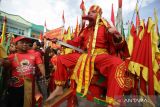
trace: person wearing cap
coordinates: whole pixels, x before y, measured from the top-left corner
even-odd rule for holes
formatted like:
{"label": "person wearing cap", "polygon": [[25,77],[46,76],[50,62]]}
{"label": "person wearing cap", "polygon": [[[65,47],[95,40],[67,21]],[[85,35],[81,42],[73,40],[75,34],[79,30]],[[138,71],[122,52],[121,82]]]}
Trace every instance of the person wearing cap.
{"label": "person wearing cap", "polygon": [[3,60],[3,66],[6,67],[11,67],[11,81],[9,84],[9,88],[8,90],[9,94],[8,98],[9,98],[7,105],[7,107],[33,107],[34,105],[34,96],[33,98],[34,89],[33,87],[34,83],[33,79],[35,71],[34,73],[34,71],[36,64],[44,77],[45,75],[45,71],[43,62],[40,56],[33,54],[29,53],[28,50],[28,43],[32,40],[23,36],[18,36],[12,41],[15,43],[16,49],[16,53],[12,54],[8,56],[7,60]]}
{"label": "person wearing cap", "polygon": [[[122,96],[124,91],[125,86],[123,77],[126,71],[126,67],[124,62],[120,58],[116,56],[116,53],[118,49],[122,48],[125,42],[123,38],[120,33],[105,20],[101,17],[102,15],[102,9],[97,5],[92,5],[89,10],[88,15],[82,17],[83,20],[88,20],[89,22],[88,26],[84,28],[81,32],[78,37],[73,40],[68,40],[67,43],[71,45],[73,45],[79,47],[85,51],[85,53],[81,53],[75,52],[70,54],[62,55],[57,56],[57,68],[55,72],[54,76],[56,87],[55,89],[50,95],[46,101],[47,102],[59,95],[63,95],[63,87],[68,79],[68,73],[66,68],[70,68],[72,69],[74,68],[71,78],[75,80],[77,85],[76,90],[77,92],[81,92],[85,95],[87,94],[90,83],[94,73],[95,68],[97,70],[106,78],[108,82],[106,84],[107,89],[106,98],[106,102],[110,105],[114,105],[119,104],[116,100],[116,96]],[[82,88],[85,90],[82,92]]]}
{"label": "person wearing cap", "polygon": [[10,43],[9,50],[9,54],[14,54],[16,51],[16,47],[14,43]]}

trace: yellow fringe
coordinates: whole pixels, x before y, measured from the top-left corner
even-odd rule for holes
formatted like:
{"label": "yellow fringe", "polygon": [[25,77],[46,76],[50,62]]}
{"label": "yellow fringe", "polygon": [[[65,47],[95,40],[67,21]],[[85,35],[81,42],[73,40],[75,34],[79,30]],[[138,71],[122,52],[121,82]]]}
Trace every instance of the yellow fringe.
{"label": "yellow fringe", "polygon": [[84,86],[85,84],[83,96],[85,96],[87,94],[89,85],[89,78],[90,74],[89,76],[90,68],[90,62],[91,58],[92,57],[88,56],[87,63],[85,69],[85,82]]}
{"label": "yellow fringe", "polygon": [[[133,74],[137,74],[137,76],[140,76],[140,67],[142,67],[142,76],[145,81],[148,82],[148,68],[145,66],[135,62],[131,61],[129,64],[128,68],[131,72]],[[156,61],[152,64],[155,64],[153,66],[154,76],[153,74],[154,78],[153,76],[154,80],[154,90],[159,93],[160,93],[160,85],[156,76],[156,74],[159,68],[157,61],[155,60]]]}
{"label": "yellow fringe", "polygon": [[55,80],[55,84],[59,86],[65,85],[66,81],[59,81]]}
{"label": "yellow fringe", "polygon": [[77,86],[77,92],[81,92],[83,79],[83,74],[86,61],[87,55],[88,54],[84,54],[84,56],[81,63],[82,63],[81,67],[80,68],[80,72]]}
{"label": "yellow fringe", "polygon": [[[91,56],[87,56],[89,55],[86,53],[82,54],[79,58],[77,62],[72,75],[71,78],[75,80],[77,84],[77,90],[76,88],[77,92],[79,92],[80,93],[82,89],[83,83],[82,85],[83,81],[83,77],[85,76],[85,84],[83,96],[85,96],[87,94],[90,83],[91,80],[94,74],[94,63],[96,56],[97,55],[105,53],[108,53],[106,49],[105,49],[97,48],[99,49],[95,49],[94,53],[91,58]],[[80,70],[79,78],[77,75],[77,71]],[[91,75],[89,75],[89,72],[91,68]]]}

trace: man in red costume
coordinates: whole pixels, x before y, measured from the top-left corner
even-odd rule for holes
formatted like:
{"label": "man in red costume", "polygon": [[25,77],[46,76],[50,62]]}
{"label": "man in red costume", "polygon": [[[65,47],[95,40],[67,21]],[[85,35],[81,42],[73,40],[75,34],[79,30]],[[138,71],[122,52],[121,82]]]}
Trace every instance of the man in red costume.
{"label": "man in red costume", "polygon": [[122,48],[124,44],[124,40],[123,37],[119,34],[115,28],[110,26],[107,21],[101,18],[102,13],[102,9],[98,6],[94,5],[90,7],[87,17],[86,15],[82,18],[89,21],[89,25],[85,28],[83,30],[78,37],[73,40],[68,40],[67,43],[75,46],[79,47],[85,51],[85,53],[81,53],[83,54],[77,52],[69,54],[57,56],[57,68],[55,72],[54,78],[55,78],[56,89],[51,93],[47,100],[48,101],[57,96],[63,94],[63,86],[66,82],[69,77],[68,78],[68,73],[66,68],[70,68],[72,69],[74,68],[72,77],[70,78],[75,79],[75,80],[77,84],[77,88],[76,91],[78,92],[82,92],[82,88],[84,89],[83,94],[83,95],[87,95],[89,85],[92,78],[94,74],[95,69],[99,71],[103,76],[105,76],[108,82],[106,85],[107,89],[106,100],[107,103],[111,105],[117,104],[116,98],[123,95],[124,88],[125,86],[124,79],[123,79],[125,71],[126,71],[125,64],[119,57],[116,57],[116,49]]}

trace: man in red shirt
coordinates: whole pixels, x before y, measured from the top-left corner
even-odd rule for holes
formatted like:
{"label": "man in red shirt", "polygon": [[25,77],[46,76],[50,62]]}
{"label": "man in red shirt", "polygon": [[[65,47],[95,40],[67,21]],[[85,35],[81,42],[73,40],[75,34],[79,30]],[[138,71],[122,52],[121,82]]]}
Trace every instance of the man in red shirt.
{"label": "man in red shirt", "polygon": [[101,18],[102,13],[102,9],[98,6],[94,5],[90,7],[87,17],[86,15],[82,18],[89,21],[89,25],[85,28],[83,30],[79,36],[73,40],[68,40],[67,43],[75,46],[79,47],[85,51],[87,53],[81,53],[83,54],[76,52],[71,54],[61,55],[57,56],[57,68],[55,72],[54,78],[55,80],[56,88],[50,95],[47,100],[48,101],[57,96],[63,94],[63,87],[69,77],[68,78],[68,73],[66,68],[74,68],[72,79],[76,79],[75,80],[77,84],[77,88],[76,91],[78,92],[82,92],[82,88],[84,88],[83,95],[87,94],[90,83],[91,80],[94,74],[94,69],[98,70],[107,80],[106,87],[107,87],[106,102],[111,105],[115,105],[118,104],[117,101],[116,97],[119,96],[123,96],[124,86],[125,88],[124,79],[123,79],[126,69],[125,63],[118,57],[116,55],[116,50],[123,47],[124,43],[123,37],[119,34],[115,28],[110,26],[107,21]]}
{"label": "man in red shirt", "polygon": [[2,64],[7,67],[11,67],[11,81],[9,85],[9,98],[8,107],[34,107],[32,94],[33,92],[33,88],[32,90],[33,84],[34,81],[33,81],[35,70],[35,66],[37,65],[40,70],[40,71],[42,74],[42,76],[45,76],[45,71],[43,62],[41,56],[39,55],[32,54],[28,52],[28,43],[31,42],[31,39],[21,36],[19,36],[13,40],[16,46],[17,52],[8,56],[7,60],[1,60]]}

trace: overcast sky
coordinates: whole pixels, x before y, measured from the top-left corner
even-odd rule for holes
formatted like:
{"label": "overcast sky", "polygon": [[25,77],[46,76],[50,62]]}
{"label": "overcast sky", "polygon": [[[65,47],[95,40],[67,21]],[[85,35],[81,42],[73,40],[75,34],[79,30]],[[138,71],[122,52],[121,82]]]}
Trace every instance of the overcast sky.
{"label": "overcast sky", "polygon": [[[11,14],[19,15],[25,19],[33,23],[40,25],[44,25],[45,20],[46,20],[47,28],[49,29],[53,29],[62,26],[62,15],[64,9],[65,23],[65,27],[71,26],[74,27],[76,23],[77,17],[78,16],[80,22],[81,14],[80,6],[81,0],[1,0],[0,6],[0,10]],[[94,4],[97,4],[101,6],[103,11],[103,17],[108,18],[106,19],[110,20],[111,12],[111,7],[113,2],[114,6],[114,10],[115,16],[116,16],[118,4],[118,0],[84,0],[87,11],[88,11],[89,7]],[[123,0],[123,6],[122,4],[123,14],[123,18],[126,20],[131,20],[131,18],[133,15],[133,10],[135,9],[136,1],[138,0]],[[146,16],[143,17],[148,17],[154,14],[149,13],[148,15],[148,11],[145,9],[146,7],[153,13],[153,7],[158,8],[160,7],[160,0],[143,0],[139,0],[139,6],[141,3],[141,1],[143,1],[141,6],[140,10],[144,10],[142,12],[146,13]],[[152,3],[152,7],[151,5]]]}

